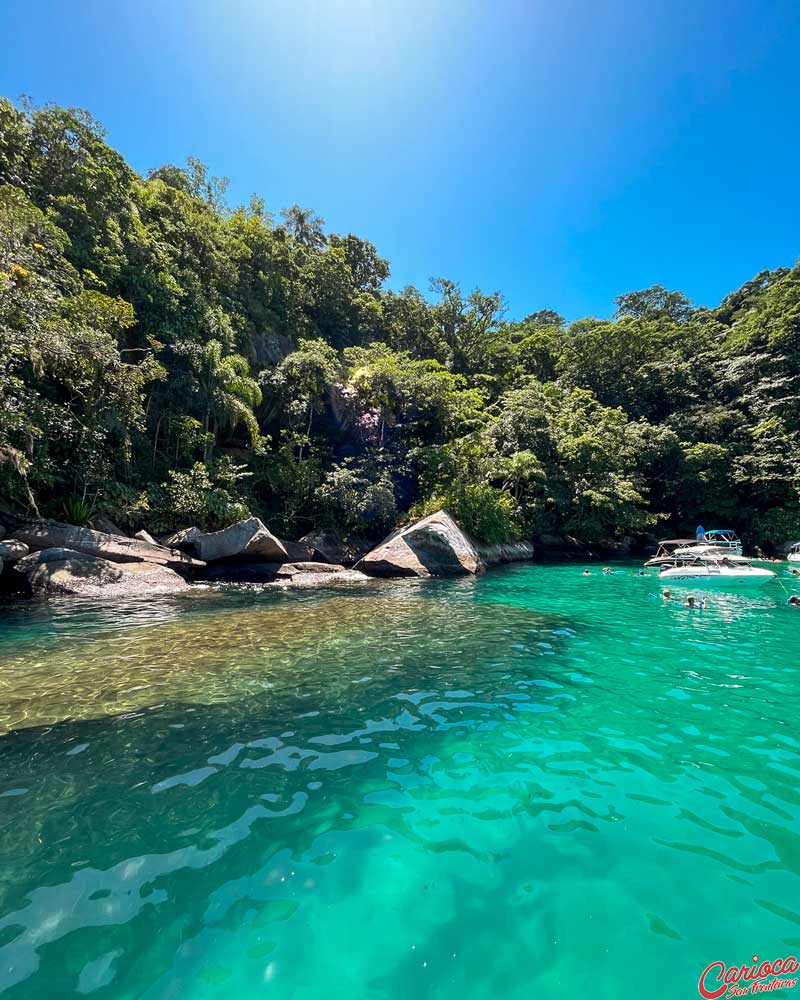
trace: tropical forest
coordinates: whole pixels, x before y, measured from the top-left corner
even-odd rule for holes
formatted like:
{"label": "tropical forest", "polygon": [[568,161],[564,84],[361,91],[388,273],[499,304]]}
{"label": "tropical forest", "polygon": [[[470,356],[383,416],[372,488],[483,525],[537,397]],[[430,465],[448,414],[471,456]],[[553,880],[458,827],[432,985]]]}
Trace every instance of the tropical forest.
{"label": "tropical forest", "polygon": [[565,318],[547,302],[531,302],[526,316],[509,316],[501,290],[463,288],[456,275],[432,277],[428,288],[391,288],[391,263],[362,235],[332,232],[311,208],[270,204],[268,191],[238,206],[226,199],[226,182],[196,158],[138,173],[106,141],[103,127],[86,110],[0,101],[0,509],[82,524],[101,513],[126,530],[166,532],[191,524],[212,532],[253,514],[284,537],[298,539],[314,527],[346,537],[380,538],[398,525],[443,507],[481,542],[493,543],[561,534],[587,543],[694,529],[697,521],[734,522],[749,543],[770,550],[800,529],[800,267],[763,270],[716,304],[699,305],[662,285],[618,294],[614,317]]}

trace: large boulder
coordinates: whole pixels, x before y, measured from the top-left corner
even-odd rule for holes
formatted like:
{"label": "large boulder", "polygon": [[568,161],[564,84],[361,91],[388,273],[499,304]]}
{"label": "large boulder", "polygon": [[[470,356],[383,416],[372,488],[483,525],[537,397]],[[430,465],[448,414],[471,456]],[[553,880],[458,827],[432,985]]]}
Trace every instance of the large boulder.
{"label": "large boulder", "polygon": [[89,520],[88,525],[93,530],[104,533],[122,537],[127,537],[126,533],[121,529],[112,521],[104,515],[95,515]]}
{"label": "large boulder", "polygon": [[475,542],[461,529],[447,512],[441,510],[410,525],[398,529],[357,563],[355,569],[372,576],[395,577],[411,576],[415,577],[446,576],[476,574],[484,570],[485,566]]}
{"label": "large boulder", "polygon": [[165,546],[180,549],[185,549],[192,552],[195,539],[200,535],[200,529],[194,526],[193,527],[185,528],[160,538],[159,543]]}
{"label": "large boulder", "polygon": [[14,570],[24,575],[32,592],[44,596],[125,597],[182,592],[189,586],[182,577],[165,566],[142,562],[120,564],[61,547],[52,547],[35,552],[18,561]]}
{"label": "large boulder", "polygon": [[315,555],[314,548],[301,540],[296,542],[284,539],[280,539],[286,551],[289,559],[293,562],[306,562],[313,561]]}
{"label": "large boulder", "polygon": [[258,518],[253,517],[236,523],[220,531],[209,533],[198,533],[193,539],[193,548],[204,562],[234,559],[252,561],[256,560],[268,562],[290,562],[286,548],[279,538],[272,534]]}
{"label": "large boulder", "polygon": [[15,529],[13,537],[25,543],[33,550],[52,548],[63,548],[117,563],[146,562],[186,570],[200,567],[202,564],[181,551],[135,539],[107,534],[90,529],[56,522],[40,521],[21,525]]}
{"label": "large boulder", "polygon": [[12,538],[4,541],[0,541],[0,558],[7,563],[12,563],[28,555],[30,551],[29,546],[23,542]]}
{"label": "large boulder", "polygon": [[146,530],[142,529],[142,530],[136,532],[133,537],[142,541],[144,541],[150,544],[155,545],[159,544],[153,536],[149,534]]}

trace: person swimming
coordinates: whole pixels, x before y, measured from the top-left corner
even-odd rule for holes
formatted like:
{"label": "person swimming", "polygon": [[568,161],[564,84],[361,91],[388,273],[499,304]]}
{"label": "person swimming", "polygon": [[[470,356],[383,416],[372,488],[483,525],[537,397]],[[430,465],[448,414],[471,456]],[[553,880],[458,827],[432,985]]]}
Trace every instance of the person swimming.
{"label": "person swimming", "polygon": [[699,602],[694,595],[689,595],[683,605],[690,608],[700,609],[704,610],[707,606],[707,602],[705,598],[702,598]]}
{"label": "person swimming", "polygon": [[613,570],[609,567],[603,567],[602,571],[603,575],[611,575],[613,574]]}
{"label": "person swimming", "polygon": [[588,568],[584,570],[582,575],[584,576],[588,576],[591,575],[591,572]]}
{"label": "person swimming", "polygon": [[788,606],[795,607],[800,607],[800,596],[793,595],[788,598],[787,602],[786,602]]}
{"label": "person swimming", "polygon": [[665,588],[662,592],[662,598],[667,601],[671,601],[673,599],[670,590]]}

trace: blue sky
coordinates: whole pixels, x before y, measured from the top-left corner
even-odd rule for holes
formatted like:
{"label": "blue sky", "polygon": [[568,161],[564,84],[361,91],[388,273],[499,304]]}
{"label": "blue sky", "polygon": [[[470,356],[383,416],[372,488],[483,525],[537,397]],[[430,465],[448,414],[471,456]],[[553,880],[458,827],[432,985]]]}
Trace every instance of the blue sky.
{"label": "blue sky", "polygon": [[512,318],[540,308],[555,308],[569,317],[612,314],[616,294],[659,282],[710,305],[762,268],[793,264],[800,252],[798,199],[800,3],[790,2],[599,0],[294,0],[201,0],[40,2],[0,0],[0,94],[86,107],[104,123],[111,141],[139,171],[194,155],[231,180],[230,201],[237,203],[258,192],[274,212],[294,202],[315,208],[332,230],[370,238],[392,265],[392,287],[414,284],[426,291],[432,275],[505,294]]}

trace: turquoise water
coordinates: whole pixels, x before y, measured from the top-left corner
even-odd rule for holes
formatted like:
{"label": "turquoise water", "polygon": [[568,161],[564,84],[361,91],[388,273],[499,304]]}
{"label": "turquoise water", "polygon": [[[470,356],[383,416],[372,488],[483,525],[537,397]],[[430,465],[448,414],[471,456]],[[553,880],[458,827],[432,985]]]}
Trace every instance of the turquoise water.
{"label": "turquoise water", "polygon": [[326,593],[211,593],[108,606],[65,602],[0,611],[0,993],[9,1000],[47,998],[372,998],[693,997],[700,972],[715,959],[732,965],[800,950],[800,611],[787,608],[778,583],[749,593],[715,594],[706,612],[661,602],[655,577],[638,578],[631,563],[609,578],[571,566],[519,566],[465,581],[385,584]]}

